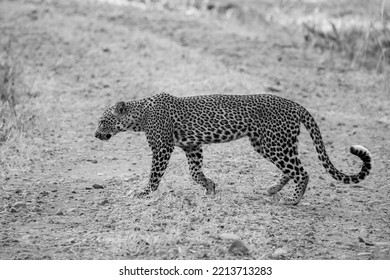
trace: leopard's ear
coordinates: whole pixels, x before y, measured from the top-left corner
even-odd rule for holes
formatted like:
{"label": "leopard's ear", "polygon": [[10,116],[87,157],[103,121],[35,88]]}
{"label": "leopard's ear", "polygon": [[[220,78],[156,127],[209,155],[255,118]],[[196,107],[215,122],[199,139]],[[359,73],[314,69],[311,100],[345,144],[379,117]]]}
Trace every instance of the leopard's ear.
{"label": "leopard's ear", "polygon": [[118,115],[122,115],[126,113],[126,106],[125,102],[121,101],[122,102],[117,102],[115,106],[115,111]]}

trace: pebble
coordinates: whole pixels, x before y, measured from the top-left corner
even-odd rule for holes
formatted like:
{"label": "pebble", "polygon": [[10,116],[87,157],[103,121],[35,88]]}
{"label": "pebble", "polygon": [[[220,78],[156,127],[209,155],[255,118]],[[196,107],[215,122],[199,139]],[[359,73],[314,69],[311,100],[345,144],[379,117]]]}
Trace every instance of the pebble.
{"label": "pebble", "polygon": [[287,255],[288,251],[284,248],[278,248],[274,251],[273,256],[275,257],[279,257]]}
{"label": "pebble", "polygon": [[368,246],[375,246],[373,245],[375,244],[370,241],[365,240],[361,237],[358,237],[359,242],[361,242]]}
{"label": "pebble", "polygon": [[104,186],[98,184],[94,184],[92,187],[95,189],[104,189]]}
{"label": "pebble", "polygon": [[63,210],[62,212],[61,210],[57,212],[56,215],[63,216],[64,215]]}
{"label": "pebble", "polygon": [[249,249],[247,247],[243,242],[239,240],[234,240],[229,249],[229,252],[235,254],[244,255],[242,254],[247,254],[249,253]]}
{"label": "pebble", "polygon": [[358,234],[362,237],[368,238],[367,237],[369,236],[369,232],[367,228],[361,228],[360,230],[360,234]]}
{"label": "pebble", "polygon": [[39,207],[35,206],[30,210],[33,212],[40,212],[41,210]]}
{"label": "pebble", "polygon": [[15,208],[25,208],[26,207],[26,203],[22,202],[17,202],[12,206]]}
{"label": "pebble", "polygon": [[361,252],[356,255],[358,256],[362,256],[371,255],[371,252]]}
{"label": "pebble", "polygon": [[109,203],[108,199],[105,199],[98,204],[102,205],[105,205]]}

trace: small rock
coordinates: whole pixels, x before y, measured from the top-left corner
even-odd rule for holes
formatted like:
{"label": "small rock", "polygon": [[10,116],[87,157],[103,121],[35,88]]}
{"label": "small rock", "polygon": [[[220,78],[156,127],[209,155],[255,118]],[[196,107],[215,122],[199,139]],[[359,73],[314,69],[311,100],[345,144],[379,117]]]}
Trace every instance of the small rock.
{"label": "small rock", "polygon": [[64,215],[63,210],[62,212],[61,210],[57,212],[56,215],[61,216],[63,216]]}
{"label": "small rock", "polygon": [[183,253],[183,249],[179,246],[177,248],[178,253],[181,254]]}
{"label": "small rock", "polygon": [[[360,235],[359,239],[361,237],[368,238],[369,234],[368,229],[363,227],[364,228],[361,228],[359,236]],[[358,240],[361,242],[363,241]]]}
{"label": "small rock", "polygon": [[41,194],[39,195],[43,196],[47,196],[50,194],[46,191],[43,191],[39,193]]}
{"label": "small rock", "polygon": [[297,251],[295,255],[296,257],[300,258],[304,257],[304,253],[300,251]]}
{"label": "small rock", "polygon": [[363,239],[362,237],[358,237],[359,242],[361,242],[368,246],[374,246],[374,243],[371,242]]}
{"label": "small rock", "polygon": [[97,189],[104,189],[104,186],[98,184],[94,184],[92,187],[92,188]]}
{"label": "small rock", "polygon": [[26,203],[22,202],[17,202],[12,206],[15,208],[25,208],[26,207]]}
{"label": "small rock", "polygon": [[279,248],[275,250],[273,254],[274,257],[279,257],[287,255],[288,251],[284,248]]}
{"label": "small rock", "polygon": [[127,178],[123,179],[125,182],[133,181],[136,179],[132,178]]}
{"label": "small rock", "polygon": [[[279,88],[269,86],[264,89],[268,92],[278,92],[283,91],[281,90],[283,89]],[[280,61],[279,59],[278,61]]]}
{"label": "small rock", "polygon": [[247,254],[249,253],[249,249],[247,247],[243,242],[239,240],[235,240],[231,245],[229,248],[229,252],[234,254],[241,255]]}
{"label": "small rock", "polygon": [[30,210],[33,212],[38,212],[42,211],[39,207],[35,206]]}
{"label": "small rock", "polygon": [[98,161],[94,159],[87,159],[86,161],[96,164],[98,163]]}
{"label": "small rock", "polygon": [[15,208],[11,207],[9,211],[12,213],[16,213],[17,212]]}
{"label": "small rock", "polygon": [[98,204],[100,205],[105,205],[109,203],[108,199],[105,199]]}
{"label": "small rock", "polygon": [[235,240],[239,239],[239,236],[235,235],[236,234],[227,233],[223,233],[218,236],[220,239],[227,240]]}

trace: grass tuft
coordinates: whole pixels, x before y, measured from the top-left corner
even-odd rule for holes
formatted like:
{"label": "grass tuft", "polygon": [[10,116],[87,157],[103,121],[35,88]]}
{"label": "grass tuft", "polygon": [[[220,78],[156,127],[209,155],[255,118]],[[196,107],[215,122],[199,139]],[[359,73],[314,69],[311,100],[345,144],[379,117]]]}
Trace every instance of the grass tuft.
{"label": "grass tuft", "polygon": [[26,151],[29,150],[25,140],[27,131],[35,126],[35,114],[32,112],[33,108],[30,98],[29,89],[26,82],[26,76],[24,72],[23,62],[20,58],[20,53],[15,53],[17,48],[13,42],[12,38],[0,43],[0,181],[10,175],[19,173],[20,169],[28,160]]}
{"label": "grass tuft", "polygon": [[322,51],[328,50],[342,53],[349,59],[352,67],[363,67],[371,70],[375,70],[381,73],[385,71],[390,63],[390,30],[386,25],[378,26],[377,24],[371,23],[368,27],[364,28],[359,26],[353,26],[349,28],[336,28],[335,24],[329,23],[332,28],[328,28],[325,32],[319,26],[304,24],[303,25],[305,31],[304,38],[307,44]]}
{"label": "grass tuft", "polygon": [[31,96],[30,91],[32,87],[27,85],[26,78],[24,72],[23,63],[20,59],[20,54],[13,51],[15,47],[12,43],[12,39],[9,39],[6,44],[0,47],[0,128],[0,147],[8,140],[10,139],[13,133],[19,134],[27,130],[31,125],[34,117],[30,111],[31,107],[28,100]]}
{"label": "grass tuft", "polygon": [[[2,105],[7,104],[12,115],[17,122],[18,118],[15,107],[17,100],[17,90],[15,86],[21,76],[22,70],[21,64],[19,63],[11,53],[11,39],[8,43],[4,48],[4,49],[0,55],[0,100],[2,103]],[[5,111],[1,110],[2,114]]]}

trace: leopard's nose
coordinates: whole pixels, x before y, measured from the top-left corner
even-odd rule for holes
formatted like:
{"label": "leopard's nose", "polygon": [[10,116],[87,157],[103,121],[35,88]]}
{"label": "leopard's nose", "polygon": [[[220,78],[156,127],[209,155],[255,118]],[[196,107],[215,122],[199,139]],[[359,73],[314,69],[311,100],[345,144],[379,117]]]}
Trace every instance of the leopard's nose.
{"label": "leopard's nose", "polygon": [[112,136],[111,134],[103,134],[99,132],[95,132],[95,137],[101,140],[105,141],[109,140]]}

